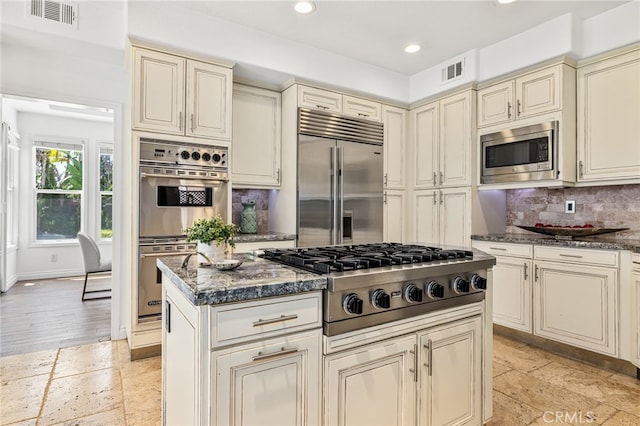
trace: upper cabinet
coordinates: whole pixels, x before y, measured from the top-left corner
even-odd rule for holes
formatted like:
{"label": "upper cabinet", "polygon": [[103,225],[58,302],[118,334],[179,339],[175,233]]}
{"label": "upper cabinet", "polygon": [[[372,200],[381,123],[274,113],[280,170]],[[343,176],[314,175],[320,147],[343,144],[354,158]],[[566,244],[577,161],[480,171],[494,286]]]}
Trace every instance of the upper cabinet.
{"label": "upper cabinet", "polygon": [[571,74],[575,74],[575,70],[567,65],[561,64],[525,74],[517,78],[491,85],[478,91],[478,128],[482,127],[504,123],[562,109],[564,74],[569,73],[569,81],[572,81]]}
{"label": "upper cabinet", "polygon": [[380,122],[382,121],[382,105],[376,102],[352,96],[345,95],[327,90],[300,85],[298,87],[298,107],[316,109],[358,118]]}
{"label": "upper cabinet", "polygon": [[383,105],[382,110],[382,117],[384,129],[384,185],[386,189],[405,189],[405,151],[406,129],[406,109]]}
{"label": "upper cabinet", "polygon": [[224,67],[150,50],[134,47],[133,52],[134,61],[133,102],[133,129],[140,130],[213,139],[231,139],[231,104],[232,70]]}
{"label": "upper cabinet", "polygon": [[578,182],[601,182],[633,179],[640,182],[640,48],[587,64],[578,68],[578,107],[577,126]]}
{"label": "upper cabinet", "polygon": [[243,85],[235,84],[233,88],[233,136],[231,157],[232,161],[232,183],[234,187],[276,187],[280,186],[281,154],[281,93]]}
{"label": "upper cabinet", "polygon": [[411,131],[413,143],[413,165],[414,189],[423,188],[446,187],[472,185],[471,149],[473,133],[473,122],[472,111],[474,91],[468,90],[422,106],[411,111]]}

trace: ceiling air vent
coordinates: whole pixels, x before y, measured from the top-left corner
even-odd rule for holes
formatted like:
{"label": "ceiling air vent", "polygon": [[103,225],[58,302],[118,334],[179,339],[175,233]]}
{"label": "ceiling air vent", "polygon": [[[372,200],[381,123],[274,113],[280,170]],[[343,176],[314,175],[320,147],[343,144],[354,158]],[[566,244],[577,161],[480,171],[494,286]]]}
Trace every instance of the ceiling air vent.
{"label": "ceiling air vent", "polygon": [[32,17],[39,18],[44,20],[57,22],[77,27],[77,13],[78,5],[73,3],[69,3],[47,0],[28,0],[28,14]]}
{"label": "ceiling air vent", "polygon": [[462,77],[464,72],[464,60],[459,61],[444,67],[442,70],[442,82],[448,82],[452,80],[457,79]]}

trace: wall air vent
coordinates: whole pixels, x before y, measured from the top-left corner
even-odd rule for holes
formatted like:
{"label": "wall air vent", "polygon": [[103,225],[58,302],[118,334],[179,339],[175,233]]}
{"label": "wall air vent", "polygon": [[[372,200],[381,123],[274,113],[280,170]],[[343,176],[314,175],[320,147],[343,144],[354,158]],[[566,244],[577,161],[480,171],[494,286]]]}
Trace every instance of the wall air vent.
{"label": "wall air vent", "polygon": [[77,28],[78,24],[78,4],[47,0],[27,0],[27,11],[28,15],[35,18],[39,18],[43,20],[56,22],[72,26]]}
{"label": "wall air vent", "polygon": [[440,82],[445,83],[462,77],[464,73],[464,60],[461,60],[446,66],[442,70],[442,78]]}

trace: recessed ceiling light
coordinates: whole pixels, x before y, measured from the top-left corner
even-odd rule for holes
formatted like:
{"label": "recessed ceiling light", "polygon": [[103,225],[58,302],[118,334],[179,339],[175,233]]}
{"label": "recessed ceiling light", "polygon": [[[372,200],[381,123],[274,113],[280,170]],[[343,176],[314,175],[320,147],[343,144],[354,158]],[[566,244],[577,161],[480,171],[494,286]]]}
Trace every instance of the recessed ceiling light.
{"label": "recessed ceiling light", "polygon": [[507,4],[517,1],[515,0],[496,0],[499,2],[497,3],[503,4]]}
{"label": "recessed ceiling light", "polygon": [[308,14],[314,12],[316,7],[315,3],[314,3],[310,1],[300,1],[295,3],[294,8],[298,13],[304,14]]}
{"label": "recessed ceiling light", "polygon": [[414,53],[418,52],[421,48],[421,46],[417,44],[409,44],[411,45],[407,45],[404,50],[405,50],[406,53]]}

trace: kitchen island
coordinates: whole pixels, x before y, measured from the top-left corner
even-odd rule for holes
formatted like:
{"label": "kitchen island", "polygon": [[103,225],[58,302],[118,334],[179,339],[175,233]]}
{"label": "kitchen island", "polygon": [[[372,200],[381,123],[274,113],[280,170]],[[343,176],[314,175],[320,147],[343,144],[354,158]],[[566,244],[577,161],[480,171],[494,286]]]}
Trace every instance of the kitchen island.
{"label": "kitchen island", "polygon": [[[163,274],[163,415],[165,424],[273,424],[312,425],[355,424],[438,425],[453,419],[465,419],[466,424],[481,424],[491,418],[491,341],[490,306],[491,270],[473,270],[488,280],[487,299],[478,297],[471,302],[336,335],[323,334],[323,292],[332,279],[245,254],[236,254],[244,262],[237,270],[224,272],[198,266],[194,256],[184,270],[179,262],[169,258],[158,258],[158,267]],[[461,261],[447,260],[434,263],[433,268],[452,268]],[[492,264],[491,258],[479,254],[477,262]],[[420,270],[409,265],[400,269]]]}

